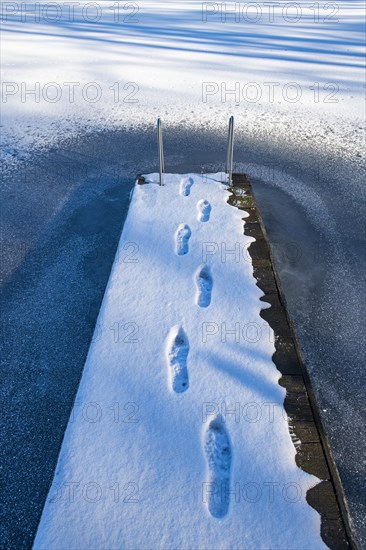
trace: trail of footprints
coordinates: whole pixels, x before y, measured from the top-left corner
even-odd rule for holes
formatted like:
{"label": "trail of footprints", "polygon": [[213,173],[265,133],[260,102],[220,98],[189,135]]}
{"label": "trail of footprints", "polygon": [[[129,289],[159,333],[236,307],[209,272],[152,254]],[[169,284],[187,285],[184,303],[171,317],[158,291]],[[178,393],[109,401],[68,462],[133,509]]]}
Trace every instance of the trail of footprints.
{"label": "trail of footprints", "polygon": [[[216,518],[222,518],[227,514],[229,506],[230,484],[230,478],[232,455],[230,439],[222,416],[218,414],[209,424],[205,433],[204,446],[208,470],[207,506],[211,515]],[[176,325],[170,330],[167,340],[167,359],[169,371],[170,384],[173,391],[177,393],[184,393],[189,388],[189,380],[187,364],[189,349],[189,340],[182,326]],[[196,288],[196,305],[202,308],[210,306],[213,283],[211,271],[208,265],[204,264],[198,268],[194,277]],[[189,240],[192,233],[190,227],[183,223],[178,226],[175,235],[175,250],[178,257],[189,253]],[[208,200],[202,199],[197,202],[197,219],[201,222],[209,222],[212,208]],[[190,177],[181,179],[179,190],[180,195],[186,197],[190,195],[191,188],[194,183],[193,179]]]}

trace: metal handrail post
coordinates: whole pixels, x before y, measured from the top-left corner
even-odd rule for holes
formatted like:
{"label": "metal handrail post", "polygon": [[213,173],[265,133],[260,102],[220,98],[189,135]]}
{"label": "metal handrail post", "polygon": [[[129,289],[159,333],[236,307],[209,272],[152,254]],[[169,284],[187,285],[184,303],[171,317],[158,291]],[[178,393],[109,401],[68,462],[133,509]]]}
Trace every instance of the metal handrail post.
{"label": "metal handrail post", "polygon": [[234,138],[234,117],[232,116],[231,115],[229,121],[228,140],[227,156],[226,163],[226,172],[229,176],[229,184],[230,186],[232,182],[233,160]]}
{"label": "metal handrail post", "polygon": [[161,156],[162,172],[165,173],[165,167],[164,150],[163,140],[162,131],[162,126],[160,129],[161,139],[160,137],[161,143]]}
{"label": "metal handrail post", "polygon": [[231,119],[229,119],[228,138],[227,154],[226,159],[226,163],[225,170],[226,174],[228,173],[229,169],[229,154],[230,148],[231,130]]}
{"label": "metal handrail post", "polygon": [[163,186],[163,174],[165,170],[164,163],[163,139],[162,134],[162,127],[161,120],[159,117],[157,120],[158,146],[159,164],[159,184]]}

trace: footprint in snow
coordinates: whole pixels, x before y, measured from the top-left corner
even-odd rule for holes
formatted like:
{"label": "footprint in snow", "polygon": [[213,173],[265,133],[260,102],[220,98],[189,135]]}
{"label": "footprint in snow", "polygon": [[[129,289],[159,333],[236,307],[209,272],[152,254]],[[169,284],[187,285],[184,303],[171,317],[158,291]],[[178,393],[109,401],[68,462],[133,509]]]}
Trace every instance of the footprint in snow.
{"label": "footprint in snow", "polygon": [[188,253],[188,243],[189,239],[191,236],[191,232],[190,227],[186,224],[180,224],[177,230],[175,235],[176,247],[176,251],[177,255],[184,255]]}
{"label": "footprint in snow", "polygon": [[197,296],[197,300],[196,302],[199,307],[208,307],[211,302],[211,296],[213,284],[213,281],[209,266],[203,265],[198,271],[196,274]]}
{"label": "footprint in snow", "polygon": [[197,206],[198,214],[198,218],[197,216],[198,221],[205,222],[209,221],[210,217],[211,209],[212,209],[211,205],[208,200],[204,199],[203,199],[199,201],[198,200]]}
{"label": "footprint in snow", "polygon": [[170,378],[171,388],[177,393],[182,393],[188,389],[189,383],[187,365],[187,359],[189,351],[189,344],[187,335],[181,326],[177,325],[170,330],[167,341],[167,356]]}
{"label": "footprint in snow", "polygon": [[204,447],[208,465],[208,483],[206,486],[206,493],[208,509],[211,515],[216,518],[222,518],[227,514],[230,500],[230,477],[232,457],[231,445],[224,421],[220,414],[210,422],[205,437]]}
{"label": "footprint in snow", "polygon": [[192,186],[194,182],[192,178],[190,177],[188,178],[183,178],[180,183],[180,194],[183,196],[189,196],[190,194],[190,189]]}

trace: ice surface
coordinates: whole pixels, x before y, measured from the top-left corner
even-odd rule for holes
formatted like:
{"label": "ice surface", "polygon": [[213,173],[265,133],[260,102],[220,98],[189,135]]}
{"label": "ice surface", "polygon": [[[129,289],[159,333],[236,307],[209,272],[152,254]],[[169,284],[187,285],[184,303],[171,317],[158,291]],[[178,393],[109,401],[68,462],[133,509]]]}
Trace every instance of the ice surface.
{"label": "ice surface", "polygon": [[[213,3],[213,8],[202,2],[159,1],[142,0],[136,3],[120,4],[107,0],[93,7],[85,0],[75,5],[57,4],[57,10],[42,2],[4,3],[2,52],[3,58],[3,156],[10,161],[87,131],[136,128],[150,124],[158,114],[170,125],[217,129],[226,124],[230,110],[239,115],[257,112],[256,123],[270,131],[272,124],[285,126],[289,116],[296,116],[296,123],[300,128],[311,117],[313,123],[321,116],[335,128],[346,118],[363,121],[364,106],[363,101],[363,3],[359,0],[331,4],[277,3],[274,9],[266,3],[258,4],[257,17],[254,5],[237,3]],[[237,6],[242,10],[238,19],[231,11]],[[227,17],[222,16],[221,7],[226,5]],[[279,111],[286,114],[285,120],[278,116]]]}

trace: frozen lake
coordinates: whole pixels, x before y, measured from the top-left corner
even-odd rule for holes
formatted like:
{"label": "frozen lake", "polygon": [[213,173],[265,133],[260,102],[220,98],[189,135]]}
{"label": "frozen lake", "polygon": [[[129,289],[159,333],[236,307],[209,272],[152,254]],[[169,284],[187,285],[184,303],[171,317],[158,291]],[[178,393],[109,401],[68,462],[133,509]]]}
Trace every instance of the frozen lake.
{"label": "frozen lake", "polygon": [[[5,174],[3,197],[4,283],[2,323],[5,329],[3,361],[7,374],[2,394],[5,404],[4,439],[7,443],[3,459],[5,505],[2,522],[8,529],[5,538],[15,532],[20,545],[33,537],[52,476],[63,434],[72,405],[128,206],[130,192],[137,172],[153,172],[157,166],[155,135],[150,128],[136,132],[117,132],[94,134],[67,142],[63,147],[38,156],[14,172]],[[365,372],[361,362],[365,352],[362,337],[364,321],[364,221],[365,201],[361,166],[357,154],[342,158],[310,145],[304,152],[283,141],[282,136],[273,135],[270,148],[264,139],[247,139],[244,128],[238,128],[234,159],[236,170],[249,173],[273,248],[289,308],[316,393],[321,414],[343,484],[353,524],[360,541],[365,542],[365,505],[362,485],[365,474],[366,447],[364,402]],[[182,127],[167,129],[165,134],[166,166],[169,172],[181,172],[222,169],[225,156],[226,134],[219,136],[208,131],[197,133]]]}

